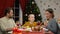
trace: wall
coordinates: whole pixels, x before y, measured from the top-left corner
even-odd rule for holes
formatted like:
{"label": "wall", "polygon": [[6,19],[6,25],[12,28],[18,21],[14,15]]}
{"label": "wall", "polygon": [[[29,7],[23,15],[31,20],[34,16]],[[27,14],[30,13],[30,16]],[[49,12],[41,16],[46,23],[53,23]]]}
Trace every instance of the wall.
{"label": "wall", "polygon": [[60,17],[60,0],[35,0],[41,12],[43,18],[45,18],[44,13],[44,11],[48,8],[52,8],[54,10],[55,18],[56,18]]}

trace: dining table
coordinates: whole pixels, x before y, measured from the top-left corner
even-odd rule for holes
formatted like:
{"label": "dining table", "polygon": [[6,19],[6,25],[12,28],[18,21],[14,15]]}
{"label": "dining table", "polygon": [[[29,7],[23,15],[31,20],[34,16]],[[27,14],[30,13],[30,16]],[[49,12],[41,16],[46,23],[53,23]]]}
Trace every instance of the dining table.
{"label": "dining table", "polygon": [[16,32],[12,32],[12,34],[54,34],[52,33],[47,32],[47,33],[43,30],[39,31],[24,31]]}

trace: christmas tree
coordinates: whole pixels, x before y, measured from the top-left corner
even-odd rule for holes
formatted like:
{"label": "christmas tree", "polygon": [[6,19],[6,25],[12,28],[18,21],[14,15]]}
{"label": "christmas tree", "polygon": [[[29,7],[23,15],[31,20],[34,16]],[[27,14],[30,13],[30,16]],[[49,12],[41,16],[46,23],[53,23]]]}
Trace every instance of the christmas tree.
{"label": "christmas tree", "polygon": [[35,0],[29,0],[27,4],[26,3],[25,12],[23,14],[23,20],[24,22],[28,21],[28,15],[30,14],[34,14],[35,16],[35,21],[42,21],[42,19],[40,11],[36,3],[35,4]]}

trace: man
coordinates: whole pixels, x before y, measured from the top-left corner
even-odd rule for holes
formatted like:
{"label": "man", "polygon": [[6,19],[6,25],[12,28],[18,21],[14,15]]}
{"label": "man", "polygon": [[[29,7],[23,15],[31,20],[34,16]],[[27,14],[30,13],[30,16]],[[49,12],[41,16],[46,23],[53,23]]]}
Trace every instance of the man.
{"label": "man", "polygon": [[28,18],[28,22],[27,22],[22,26],[27,27],[28,26],[29,27],[33,27],[37,26],[37,23],[33,21],[35,21],[35,17],[34,14],[29,14]]}
{"label": "man", "polygon": [[0,29],[2,33],[3,34],[11,34],[9,33],[8,32],[12,31],[15,26],[16,28],[16,25],[13,19],[13,9],[11,8],[7,8],[5,11],[5,16],[1,18],[0,19]]}

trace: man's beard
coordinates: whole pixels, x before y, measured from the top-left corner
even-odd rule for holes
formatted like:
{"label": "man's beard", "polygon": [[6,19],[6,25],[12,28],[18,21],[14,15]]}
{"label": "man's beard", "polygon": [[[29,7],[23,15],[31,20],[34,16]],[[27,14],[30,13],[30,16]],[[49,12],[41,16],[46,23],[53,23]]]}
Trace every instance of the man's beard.
{"label": "man's beard", "polygon": [[13,18],[13,16],[12,16],[8,18]]}

